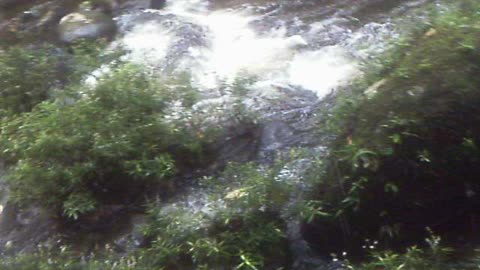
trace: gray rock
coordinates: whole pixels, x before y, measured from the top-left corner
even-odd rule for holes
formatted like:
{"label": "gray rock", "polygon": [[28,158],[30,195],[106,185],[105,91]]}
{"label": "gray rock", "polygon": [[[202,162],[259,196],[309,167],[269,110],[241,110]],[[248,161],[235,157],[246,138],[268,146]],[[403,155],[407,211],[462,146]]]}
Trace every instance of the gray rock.
{"label": "gray rock", "polygon": [[167,0],[151,0],[150,4],[150,8],[155,9],[161,9],[165,7],[166,1]]}
{"label": "gray rock", "polygon": [[22,209],[10,203],[4,206],[3,212],[0,215],[0,254],[4,253],[33,252],[39,243],[46,243],[49,239],[53,239],[58,231],[58,228],[52,213],[41,209],[38,207],[31,207]]}
{"label": "gray rock", "polygon": [[93,10],[89,11],[81,11],[68,14],[61,19],[58,26],[59,37],[61,41],[68,43],[84,38],[88,39],[109,38],[115,33],[116,29],[115,23],[111,17],[99,11]]}
{"label": "gray rock", "polygon": [[0,0],[0,7],[3,8],[10,8],[16,5],[21,5],[25,4],[32,3],[35,1],[33,0]]}

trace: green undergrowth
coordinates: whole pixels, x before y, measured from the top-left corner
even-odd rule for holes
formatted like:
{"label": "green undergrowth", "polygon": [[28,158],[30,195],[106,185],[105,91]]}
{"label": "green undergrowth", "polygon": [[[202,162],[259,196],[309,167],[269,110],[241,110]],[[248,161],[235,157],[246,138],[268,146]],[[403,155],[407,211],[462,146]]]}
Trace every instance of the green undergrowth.
{"label": "green undergrowth", "polygon": [[[369,72],[364,79],[340,95],[338,103],[329,122],[329,129],[338,136],[332,147],[332,152],[327,162],[317,172],[322,182],[318,187],[317,197],[323,201],[334,218],[329,225],[332,231],[344,236],[345,241],[338,241],[332,248],[358,249],[365,238],[378,239],[381,247],[395,250],[415,243],[425,237],[425,227],[429,227],[444,238],[446,242],[456,245],[475,243],[478,229],[478,214],[480,183],[477,178],[480,173],[480,91],[480,5],[475,1],[463,1],[422,26],[411,36],[403,39],[393,51],[384,56],[382,70]],[[312,242],[319,246],[330,240],[320,237]],[[325,227],[318,223],[310,228],[310,232]],[[428,269],[420,266],[405,269]],[[409,255],[405,255],[394,255],[401,259]]]}
{"label": "green undergrowth", "polygon": [[143,231],[147,240],[144,247],[122,258],[107,247],[105,252],[96,253],[96,257],[79,255],[65,247],[57,247],[46,250],[42,249],[33,255],[5,256],[0,262],[0,269],[93,269],[176,269],[279,269],[290,264],[288,242],[285,234],[286,225],[278,210],[286,203],[291,188],[289,184],[275,180],[281,166],[260,169],[254,164],[230,165],[218,178],[207,178],[200,180],[205,191],[206,200],[198,210],[176,204],[168,206],[160,201],[149,203],[148,222]]}
{"label": "green undergrowth", "polygon": [[219,179],[203,179],[204,184],[215,191],[210,190],[207,209],[176,209],[168,211],[163,208],[156,207],[150,208],[151,222],[146,229],[146,234],[152,241],[150,247],[141,255],[150,265],[167,269],[216,269],[220,267],[226,267],[230,269],[269,269],[274,266],[279,267],[288,263],[288,246],[285,235],[285,225],[279,214],[279,207],[285,203],[289,190],[288,185],[275,182],[276,169],[259,170],[254,164],[229,166]]}
{"label": "green undergrowth", "polygon": [[[404,252],[388,250],[382,250],[378,249],[378,241],[367,241],[363,247],[369,250],[368,255],[368,259],[366,262],[353,264],[345,258],[345,268],[353,270],[374,270],[378,269],[389,270],[409,269],[422,270],[468,270],[479,269],[480,265],[478,250],[472,250],[467,252],[463,249],[461,256],[458,255],[459,251],[456,251],[452,248],[445,246],[440,236],[434,234],[430,228],[425,229],[429,237],[424,239],[424,247],[422,248],[416,245],[406,248]],[[457,259],[461,257],[462,260]]]}
{"label": "green undergrowth", "polygon": [[45,100],[52,99],[63,92],[65,87],[69,85],[79,84],[85,76],[101,65],[109,62],[118,57],[121,52],[102,52],[105,46],[104,42],[91,42],[81,41],[71,46],[68,53],[63,49],[46,44],[27,47],[23,46],[12,46],[0,52],[0,117],[31,111],[35,106]]}
{"label": "green undergrowth", "polygon": [[[210,196],[199,206],[167,205],[163,197],[148,206],[148,223],[144,229],[146,241],[142,247],[122,259],[116,254],[103,254],[96,257],[79,255],[62,247],[29,255],[5,257],[0,260],[0,269],[252,269],[288,269],[292,262],[287,235],[287,219],[303,218],[303,234],[315,251],[323,255],[333,252],[342,255],[346,268],[358,270],[395,269],[435,270],[480,268],[476,255],[469,253],[478,242],[480,173],[480,5],[475,1],[464,1],[447,12],[443,12],[421,26],[411,36],[399,41],[395,49],[382,59],[383,68],[369,73],[347,91],[341,93],[328,124],[329,131],[336,135],[328,158],[313,164],[303,180],[318,183],[309,201],[296,203],[292,209],[285,208],[297,191],[294,183],[279,178],[285,168],[285,162],[265,169],[254,164],[231,165],[218,177],[203,179],[196,188]],[[93,87],[79,83],[86,73],[70,74],[61,92],[55,80],[35,85],[23,80],[18,74],[27,74],[32,81],[57,76],[44,68],[56,61],[36,54],[24,59],[8,53],[0,55],[0,64],[9,68],[0,69],[0,78],[8,78],[2,89],[8,89],[0,98],[3,119],[0,125],[0,157],[9,166],[7,178],[14,200],[19,203],[41,203],[44,207],[56,209],[65,218],[76,219],[95,214],[103,205],[126,204],[154,186],[172,195],[173,177],[180,168],[194,168],[203,158],[205,138],[215,138],[191,128],[196,125],[168,115],[171,103],[180,100],[188,110],[195,98],[178,94],[193,91],[189,87],[171,88],[153,78],[137,66],[119,64],[111,67],[110,73],[98,79]],[[24,64],[33,60],[32,70]]]}
{"label": "green undergrowth", "polygon": [[[209,236],[205,228],[198,225],[198,218],[175,212],[162,217],[162,221],[170,219],[167,224],[155,223],[164,226],[163,237],[158,236],[151,248],[140,249],[134,254],[123,256],[117,255],[109,245],[105,246],[105,252],[101,254],[80,255],[67,247],[51,248],[41,247],[35,254],[24,254],[12,257],[4,255],[0,261],[0,270],[101,270],[105,269],[132,270],[167,269],[226,269],[288,269],[288,258],[284,252],[285,244],[281,230],[275,226],[271,217],[254,217],[255,224],[245,223],[243,228],[239,226],[222,231],[217,231],[215,236]],[[340,269],[359,270],[398,270],[402,269],[421,270],[474,270],[480,267],[479,249],[470,253],[468,258],[459,263],[450,261],[455,251],[442,245],[441,238],[429,231],[430,235],[426,240],[427,248],[420,248],[416,246],[411,246],[402,253],[390,251],[382,251],[376,250],[375,242],[370,243],[367,263],[351,263],[346,255],[341,257]],[[216,226],[214,230],[222,230]],[[267,223],[261,222],[270,219]],[[256,254],[247,253],[250,251]]]}
{"label": "green undergrowth", "polygon": [[[43,101],[30,112],[8,118],[0,126],[0,145],[2,149],[1,158],[10,166],[7,178],[12,194],[12,199],[20,203],[38,202],[45,206],[62,211],[65,216],[76,219],[79,215],[94,211],[99,205],[107,203],[128,203],[129,194],[161,180],[166,181],[176,173],[176,163],[194,162],[201,151],[201,140],[183,125],[166,118],[167,103],[174,97],[173,92],[150,78],[137,67],[128,65],[122,66],[101,78],[92,90],[87,86],[73,87],[71,95],[50,101]],[[125,201],[116,202],[120,198]]]}

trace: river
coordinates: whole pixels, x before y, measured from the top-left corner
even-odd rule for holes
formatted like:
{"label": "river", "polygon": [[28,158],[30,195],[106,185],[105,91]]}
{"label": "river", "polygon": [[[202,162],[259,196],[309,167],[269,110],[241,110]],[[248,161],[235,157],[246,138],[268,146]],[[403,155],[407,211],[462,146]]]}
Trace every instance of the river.
{"label": "river", "polygon": [[[158,10],[148,9],[148,0],[129,0],[115,18],[119,31],[111,46],[125,49],[124,60],[145,65],[154,76],[162,77],[183,76],[199,92],[201,99],[194,107],[194,112],[204,118],[206,124],[221,124],[230,128],[238,123],[231,123],[232,106],[237,102],[241,103],[247,111],[256,114],[258,127],[253,131],[236,127],[236,133],[218,145],[218,162],[232,161],[256,161],[261,164],[269,164],[281,153],[296,147],[307,147],[321,155],[326,153],[329,135],[321,132],[322,123],[335,99],[335,93],[363,74],[365,68],[378,56],[414,22],[422,20],[424,6],[434,0],[191,0],[168,0],[165,8]],[[308,245],[302,238],[299,221],[286,216],[288,227],[287,236],[291,242],[298,269],[315,269],[320,262],[306,253]],[[211,214],[207,191],[200,191],[198,186],[193,186],[164,206],[167,211],[173,207],[180,207]],[[5,239],[27,238],[39,230],[13,228],[11,222],[4,221],[3,229],[11,231],[2,233]],[[135,248],[135,233],[127,229],[114,236],[114,242],[128,250]],[[145,221],[142,216],[135,215],[129,222],[133,229]],[[307,187],[299,183],[298,192],[294,192],[291,203],[301,200],[301,191]],[[301,167],[310,160],[301,160],[291,166]],[[240,96],[234,91],[239,84],[243,90]],[[87,79],[87,83],[95,83],[95,76]],[[100,73],[109,69],[101,68],[95,72]],[[39,227],[33,221],[29,227]]]}

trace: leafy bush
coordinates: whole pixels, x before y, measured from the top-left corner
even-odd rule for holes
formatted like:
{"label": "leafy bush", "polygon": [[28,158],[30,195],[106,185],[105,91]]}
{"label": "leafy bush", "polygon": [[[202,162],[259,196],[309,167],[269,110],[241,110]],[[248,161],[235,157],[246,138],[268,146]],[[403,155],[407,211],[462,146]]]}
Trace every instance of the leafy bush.
{"label": "leafy bush", "polygon": [[3,256],[0,260],[0,270],[56,270],[60,269],[65,270],[102,270],[106,269],[129,270],[149,270],[144,268],[138,267],[136,263],[138,259],[133,256],[119,257],[110,252],[101,256],[80,256],[66,246],[62,246],[58,248],[47,248],[43,247],[33,254],[19,254],[15,256]]}
{"label": "leafy bush", "polygon": [[66,84],[78,84],[85,76],[103,63],[110,61],[116,58],[120,52],[112,52],[102,53],[101,51],[104,47],[104,43],[100,42],[82,42],[75,43],[70,49],[72,54],[67,54],[60,49],[47,45],[36,47],[26,47],[14,46],[0,52],[0,116],[15,114],[31,111],[38,104],[54,96],[54,90],[63,88]]}
{"label": "leafy bush", "polygon": [[[452,259],[454,250],[452,248],[444,247],[441,242],[441,238],[433,234],[431,230],[427,229],[430,235],[424,240],[428,245],[426,249],[421,249],[416,246],[411,246],[403,253],[398,253],[391,251],[373,251],[370,255],[371,259],[367,262],[358,265],[352,264],[347,262],[347,268],[354,270],[369,270],[382,269],[387,270],[410,269],[420,270],[427,269],[431,270],[464,269],[477,269],[478,265],[469,264],[472,258],[463,258],[455,263],[454,264]],[[475,256],[473,256],[473,260],[475,260]]]}
{"label": "leafy bush", "polygon": [[[226,260],[217,260],[221,258],[226,259],[228,255],[228,244],[234,244],[227,241],[218,243],[218,238],[206,238],[198,237],[192,238],[195,242],[186,242],[185,247],[189,251],[182,251],[182,245],[170,245],[161,250],[142,250],[127,256],[117,256],[107,245],[105,254],[93,256],[80,256],[65,246],[51,249],[42,248],[33,254],[22,254],[15,256],[2,256],[0,263],[0,270],[54,270],[58,269],[69,270],[99,270],[108,269],[131,270],[170,269],[203,269],[218,269],[214,267],[230,267],[227,269],[271,269],[257,263],[251,255],[243,253],[239,259],[241,263],[234,268]],[[429,248],[421,249],[416,246],[409,247],[403,254],[390,251],[372,251],[367,262],[357,264],[350,262],[346,259],[340,263],[341,269],[362,270],[398,270],[402,269],[417,270],[471,270],[478,269],[478,254],[463,256],[454,262],[451,262],[454,250],[443,246],[439,237],[432,234],[426,240]],[[186,216],[181,217],[180,213],[171,213],[170,217],[177,216],[174,220],[181,223],[176,225],[190,224],[181,228],[186,228],[195,223],[195,218],[191,219]],[[177,232],[173,235],[177,241],[181,235],[185,235],[186,231],[174,229],[175,224],[167,223],[165,229],[170,232]],[[280,256],[276,253],[269,255],[278,261]],[[234,240],[241,244],[245,242],[244,238]],[[195,260],[194,266],[190,265],[190,256]],[[191,255],[182,256],[180,252],[186,252]],[[253,227],[260,227],[262,224],[257,224]],[[244,233],[242,237],[251,236]],[[191,227],[195,232],[200,230]],[[264,232],[271,228],[267,226]],[[257,259],[262,257],[256,255]],[[160,240],[164,242],[169,240]]]}
{"label": "leafy bush", "polygon": [[17,113],[29,111],[38,103],[48,98],[50,89],[58,84],[56,68],[61,60],[55,54],[52,48],[34,50],[17,47],[13,47],[2,53],[0,51],[0,116],[9,112]]}
{"label": "leafy bush", "polygon": [[[0,133],[1,158],[10,164],[8,182],[13,193],[13,197],[17,202],[37,201],[46,206],[52,206],[62,211],[68,217],[76,218],[80,215],[94,210],[103,201],[120,200],[124,204],[133,193],[158,180],[166,180],[175,173],[175,164],[184,160],[175,160],[177,153],[194,161],[200,150],[200,141],[185,128],[166,118],[165,111],[171,98],[171,91],[148,77],[138,68],[127,65],[102,78],[93,90],[86,87],[77,87],[74,92],[81,93],[77,100],[66,102],[60,100],[43,102],[30,112],[13,117],[2,123]],[[114,196],[109,197],[109,193],[115,191]]]}
{"label": "leafy bush", "polygon": [[477,218],[474,213],[479,204],[480,183],[476,177],[479,173],[480,113],[479,77],[480,65],[480,28],[478,24],[480,5],[475,1],[466,1],[436,19],[423,33],[412,38],[408,46],[402,45],[391,64],[376,77],[379,82],[373,91],[360,83],[338,103],[330,127],[338,136],[333,148],[328,167],[322,176],[324,181],[319,187],[325,203],[342,224],[342,231],[352,244],[365,238],[380,237],[384,243],[407,245],[424,236],[424,227],[430,226],[453,241],[460,234],[468,235],[476,229],[470,221]]}
{"label": "leafy bush", "polygon": [[[167,211],[161,208],[153,206],[150,211],[152,222],[146,230],[147,234],[152,241],[151,247],[142,255],[144,264],[148,264],[151,268],[160,267],[167,269],[191,269],[192,267],[200,269],[214,269],[219,266],[238,269],[264,269],[274,265],[278,267],[288,263],[286,240],[284,236],[285,225],[277,212],[280,201],[274,197],[284,197],[287,190],[274,181],[274,170],[259,171],[253,164],[230,166],[222,176],[224,184],[215,183],[213,188],[218,188],[219,194],[211,198],[211,214],[189,209],[179,209]],[[229,183],[231,187],[226,187],[224,183]]]}

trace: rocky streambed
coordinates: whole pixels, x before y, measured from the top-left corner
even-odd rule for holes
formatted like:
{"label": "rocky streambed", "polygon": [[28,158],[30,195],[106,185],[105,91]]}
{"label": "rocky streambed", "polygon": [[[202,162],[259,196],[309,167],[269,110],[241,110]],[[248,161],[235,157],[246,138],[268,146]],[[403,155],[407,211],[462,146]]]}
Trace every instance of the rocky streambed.
{"label": "rocky streambed", "polygon": [[[189,81],[198,91],[201,100],[193,106],[193,114],[202,119],[205,125],[220,125],[229,132],[213,145],[211,164],[201,170],[181,172],[178,176],[184,191],[161,204],[167,212],[174,208],[187,209],[211,215],[210,190],[200,187],[195,180],[202,176],[215,175],[230,161],[243,162],[252,161],[266,167],[295,148],[305,148],[317,157],[326,156],[332,136],[322,130],[335,99],[335,93],[362,73],[361,65],[386,49],[390,40],[399,36],[406,21],[421,20],[422,8],[433,1],[422,0],[400,1],[376,0],[306,0],[280,1],[258,0],[184,0],[156,1],[129,0],[81,1],[18,1],[0,0],[0,43],[26,42],[34,44],[46,41],[66,50],[71,42],[81,38],[99,39],[106,38],[113,48],[121,47],[125,52],[121,59],[147,66],[152,73],[159,77],[170,77],[188,74]],[[40,244],[70,243],[89,252],[108,243],[120,253],[127,253],[143,245],[144,241],[140,228],[145,222],[143,209],[129,205],[109,205],[97,213],[96,227],[80,228],[81,236],[54,219],[49,211],[33,206],[20,208],[7,203],[8,190],[2,183],[0,229],[0,250],[6,253],[31,252]],[[302,234],[301,223],[294,217],[282,214],[287,224],[287,234],[295,261],[296,269],[314,269],[325,265],[311,251]],[[312,162],[311,156],[294,161],[286,166],[287,176],[283,181],[290,181],[296,187],[288,204],[295,204],[310,187],[298,180],[306,165]],[[239,103],[248,114],[255,115],[254,121],[248,123],[237,121],[235,107]],[[246,91],[239,95],[234,89],[240,82]],[[95,79],[89,78],[87,83],[95,83]],[[180,113],[173,108],[171,114]]]}

